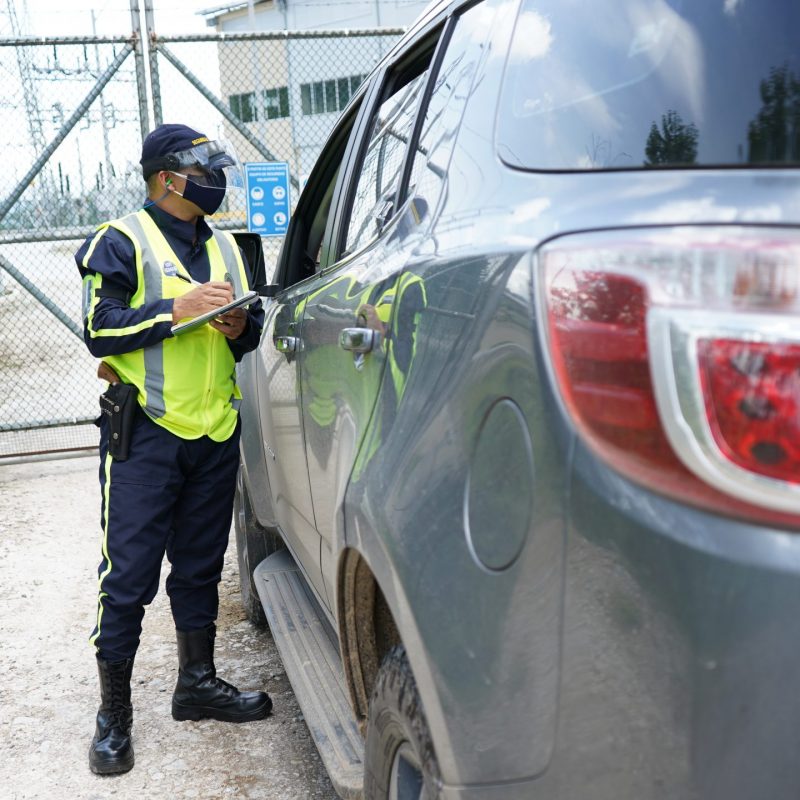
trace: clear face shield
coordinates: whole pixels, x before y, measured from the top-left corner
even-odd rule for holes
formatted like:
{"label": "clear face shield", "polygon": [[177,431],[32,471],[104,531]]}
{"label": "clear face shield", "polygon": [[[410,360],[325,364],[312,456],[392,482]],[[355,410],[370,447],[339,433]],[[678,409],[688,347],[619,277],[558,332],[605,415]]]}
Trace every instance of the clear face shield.
{"label": "clear face shield", "polygon": [[219,190],[226,191],[243,188],[243,170],[232,144],[227,139],[209,140],[182,151],[155,158],[142,166],[148,172],[167,170],[188,178],[199,185],[213,187]]}
{"label": "clear face shield", "polygon": [[197,145],[189,149],[171,155],[176,161],[176,167],[170,167],[171,171],[186,176],[186,170],[193,168],[193,173],[198,171],[202,174],[192,174],[187,177],[199,184],[229,191],[243,188],[243,172],[239,160],[231,143],[224,139],[218,139]]}

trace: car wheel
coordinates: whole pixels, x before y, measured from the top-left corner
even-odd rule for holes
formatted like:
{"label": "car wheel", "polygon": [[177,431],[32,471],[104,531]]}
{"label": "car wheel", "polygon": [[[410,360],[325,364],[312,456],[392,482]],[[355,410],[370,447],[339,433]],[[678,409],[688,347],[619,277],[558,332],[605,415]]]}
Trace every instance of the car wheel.
{"label": "car wheel", "polygon": [[254,514],[242,473],[241,467],[238,472],[234,504],[234,522],[238,559],[241,599],[247,618],[253,623],[261,626],[266,625],[266,618],[254,582],[253,571],[265,558],[283,547],[282,541],[278,535],[268,530],[259,524]]}
{"label": "car wheel", "polygon": [[364,792],[365,800],[432,800],[439,797],[441,784],[438,764],[413,674],[403,646],[395,646],[384,659],[377,677],[369,708],[365,752],[365,773]]}

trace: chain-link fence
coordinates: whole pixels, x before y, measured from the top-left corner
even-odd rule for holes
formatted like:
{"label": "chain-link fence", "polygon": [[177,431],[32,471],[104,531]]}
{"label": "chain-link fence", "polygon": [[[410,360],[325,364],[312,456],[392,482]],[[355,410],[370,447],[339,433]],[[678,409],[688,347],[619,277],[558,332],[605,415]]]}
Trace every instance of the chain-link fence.
{"label": "chain-link fence", "polygon": [[[102,384],[95,378],[96,364],[83,343],[80,315],[80,280],[73,256],[81,241],[100,223],[141,207],[145,192],[138,162],[143,134],[160,122],[183,122],[214,137],[225,137],[234,143],[242,162],[279,160],[289,162],[294,207],[302,183],[337,117],[368,72],[398,39],[401,29],[344,31],[212,34],[175,37],[143,36],[135,29],[131,36],[0,40],[0,75],[5,89],[0,105],[0,146],[6,158],[0,181],[0,360],[0,457],[96,447],[98,430],[92,425]],[[221,228],[246,229],[244,193],[233,194],[214,219]],[[275,262],[281,239],[264,239],[267,265]]]}

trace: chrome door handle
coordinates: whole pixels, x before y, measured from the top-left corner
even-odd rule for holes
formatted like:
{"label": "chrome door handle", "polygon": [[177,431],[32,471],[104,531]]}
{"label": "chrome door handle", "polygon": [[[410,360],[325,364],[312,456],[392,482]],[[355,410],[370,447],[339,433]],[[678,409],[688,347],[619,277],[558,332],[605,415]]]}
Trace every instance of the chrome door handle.
{"label": "chrome door handle", "polygon": [[346,328],[340,331],[339,341],[339,345],[346,350],[358,353],[367,353],[378,347],[380,340],[380,332],[367,328]]}
{"label": "chrome door handle", "polygon": [[299,341],[297,337],[287,336],[278,336],[273,338],[275,349],[284,354],[297,352],[298,344]]}

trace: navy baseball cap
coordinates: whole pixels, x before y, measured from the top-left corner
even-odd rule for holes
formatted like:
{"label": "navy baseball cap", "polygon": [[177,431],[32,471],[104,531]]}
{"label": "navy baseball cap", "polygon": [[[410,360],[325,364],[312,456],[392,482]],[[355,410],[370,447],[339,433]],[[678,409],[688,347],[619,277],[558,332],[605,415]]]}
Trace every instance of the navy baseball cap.
{"label": "navy baseball cap", "polygon": [[200,145],[209,143],[208,137],[204,134],[182,124],[162,124],[149,133],[143,143],[140,162],[145,180],[155,173],[162,169],[177,169],[180,164],[166,157],[190,150]]}

